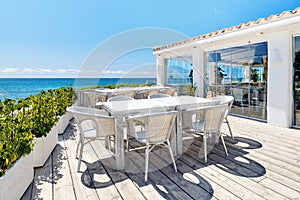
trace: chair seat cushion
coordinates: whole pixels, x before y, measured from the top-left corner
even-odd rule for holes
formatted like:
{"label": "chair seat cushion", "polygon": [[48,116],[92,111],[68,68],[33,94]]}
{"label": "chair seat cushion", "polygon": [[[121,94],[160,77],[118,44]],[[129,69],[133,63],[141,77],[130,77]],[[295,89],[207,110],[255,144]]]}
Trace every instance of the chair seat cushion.
{"label": "chair seat cushion", "polygon": [[135,138],[136,137],[135,139],[139,141],[139,142],[146,143],[146,140],[147,136],[145,131],[137,131],[136,134]]}
{"label": "chair seat cushion", "polygon": [[194,122],[192,123],[193,129],[194,129],[198,131],[204,131],[204,122]]}
{"label": "chair seat cushion", "polygon": [[86,130],[83,132],[84,138],[96,138],[97,136],[96,129],[89,129],[87,130]]}

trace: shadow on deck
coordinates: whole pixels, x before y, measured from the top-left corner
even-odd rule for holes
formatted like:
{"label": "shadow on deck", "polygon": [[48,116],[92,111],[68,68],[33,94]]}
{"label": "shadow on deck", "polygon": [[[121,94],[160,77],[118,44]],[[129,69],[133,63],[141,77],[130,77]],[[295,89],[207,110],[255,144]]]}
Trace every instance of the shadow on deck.
{"label": "shadow on deck", "polygon": [[[59,142],[44,167],[35,169],[35,179],[24,195],[28,199],[39,199],[44,198],[65,199],[66,195],[71,199],[112,199],[116,198],[125,199],[252,199],[271,199],[294,198],[300,197],[299,174],[300,170],[299,157],[299,148],[290,149],[284,153],[273,148],[288,149],[290,145],[294,145],[299,138],[295,129],[289,137],[279,137],[274,133],[275,127],[262,123],[234,117],[230,117],[233,132],[236,136],[234,140],[229,137],[225,137],[226,144],[230,156],[225,155],[222,144],[217,144],[208,155],[208,160],[206,164],[203,158],[199,158],[199,154],[202,144],[202,138],[191,138],[184,141],[184,153],[176,159],[178,171],[176,174],[170,158],[167,149],[157,148],[150,155],[148,183],[144,182],[144,171],[145,161],[143,148],[125,153],[125,170],[114,170],[115,159],[113,153],[104,148],[103,142],[95,141],[90,145],[86,145],[83,154],[83,161],[80,172],[77,172],[77,160],[75,156],[76,146],[78,139],[78,134],[75,125],[71,124],[63,135],[59,136]],[[135,142],[131,142],[132,148],[140,146]],[[226,125],[223,132],[227,133]],[[285,159],[290,155],[292,159]],[[279,145],[285,141],[285,145]],[[286,131],[291,129],[281,129]]]}

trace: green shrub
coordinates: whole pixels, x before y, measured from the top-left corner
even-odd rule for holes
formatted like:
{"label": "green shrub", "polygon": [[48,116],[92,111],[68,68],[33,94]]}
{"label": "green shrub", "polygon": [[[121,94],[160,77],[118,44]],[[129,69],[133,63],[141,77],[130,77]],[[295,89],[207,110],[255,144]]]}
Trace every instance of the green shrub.
{"label": "green shrub", "polygon": [[66,108],[72,105],[72,99],[73,89],[68,87],[69,88],[61,88],[53,90],[43,91],[39,94],[30,97],[31,112],[30,113],[33,124],[32,133],[37,137],[47,136],[47,134],[52,128],[59,119],[59,117],[66,113]]}
{"label": "green shrub", "polygon": [[187,90],[188,95],[193,96],[195,96],[195,94],[197,87],[195,82],[194,86],[192,83],[189,83],[186,87],[186,92]]}
{"label": "green shrub", "polygon": [[32,125],[33,125],[29,117],[27,117],[29,112],[29,99],[21,99],[18,101],[7,99],[3,100],[5,101],[0,101],[0,176],[4,175],[7,170],[22,156],[30,153],[33,147],[33,140],[34,136],[31,132]]}
{"label": "green shrub", "polygon": [[46,136],[58,120],[60,116],[66,113],[66,108],[72,105],[73,88],[69,87],[65,88],[61,88],[53,90],[43,91],[37,95],[33,95],[25,99],[19,99],[15,100],[7,99],[0,101],[0,177],[4,175],[7,170],[22,156],[30,153],[33,148],[33,137],[39,137]]}

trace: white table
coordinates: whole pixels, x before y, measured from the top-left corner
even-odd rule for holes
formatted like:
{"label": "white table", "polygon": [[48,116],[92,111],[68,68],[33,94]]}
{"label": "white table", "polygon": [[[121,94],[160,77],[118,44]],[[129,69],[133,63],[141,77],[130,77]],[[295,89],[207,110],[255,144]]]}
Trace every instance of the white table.
{"label": "white table", "polygon": [[182,118],[181,111],[188,108],[192,108],[204,106],[211,105],[212,101],[211,99],[200,98],[196,97],[186,96],[180,96],[178,97],[172,97],[152,99],[145,99],[135,100],[121,101],[103,102],[103,108],[109,112],[115,117],[115,126],[116,134],[115,138],[116,168],[119,169],[124,169],[124,147],[123,118],[127,116],[132,115],[139,113],[147,113],[161,111],[178,110],[177,119],[177,131],[171,137],[171,145],[175,156],[182,154]]}
{"label": "white table", "polygon": [[182,153],[182,128],[183,116],[182,112],[185,110],[200,107],[206,106],[219,104],[221,102],[210,98],[204,98],[188,96],[177,96],[179,97],[161,98],[154,99],[162,103],[167,103],[176,107],[174,108],[178,111],[176,123],[177,125],[176,139],[175,142],[177,143],[172,145],[176,147],[173,149],[177,151],[173,152],[175,156],[181,155]]}
{"label": "white table", "polygon": [[95,89],[95,92],[101,94],[101,95],[105,95],[107,98],[107,99],[112,96],[119,94],[130,92],[132,92],[136,93],[142,91],[151,91],[158,90],[169,89],[173,89],[173,88],[162,86],[148,86],[144,87],[130,87],[114,89]]}

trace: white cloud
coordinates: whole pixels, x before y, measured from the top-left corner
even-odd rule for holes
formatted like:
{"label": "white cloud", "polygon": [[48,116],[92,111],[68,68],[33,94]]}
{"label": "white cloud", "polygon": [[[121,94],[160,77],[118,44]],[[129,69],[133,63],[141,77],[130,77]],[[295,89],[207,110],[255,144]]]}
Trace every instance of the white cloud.
{"label": "white cloud", "polygon": [[1,77],[13,77],[17,76],[26,77],[75,77],[79,75],[83,77],[92,77],[97,78],[98,76],[105,77],[129,77],[127,78],[134,77],[155,77],[155,71],[153,71],[147,68],[139,68],[132,70],[127,71],[125,70],[107,70],[87,69],[65,68],[61,68],[57,69],[53,68],[32,68],[28,67],[20,68],[8,67],[6,68],[0,68]]}
{"label": "white cloud", "polygon": [[0,69],[0,72],[5,73],[13,73],[19,71],[19,68],[2,68],[4,69]]}
{"label": "white cloud", "polygon": [[38,72],[41,73],[53,73],[54,71],[50,69],[39,69]]}
{"label": "white cloud", "polygon": [[24,67],[23,72],[28,73],[33,73],[38,71],[31,68],[25,68]]}
{"label": "white cloud", "polygon": [[58,69],[54,72],[59,73],[66,73],[68,71],[65,69]]}
{"label": "white cloud", "polygon": [[104,74],[126,74],[127,72],[120,70],[116,71],[104,70],[101,72]]}
{"label": "white cloud", "polygon": [[71,73],[78,73],[80,71],[77,69],[68,69],[67,71]]}

